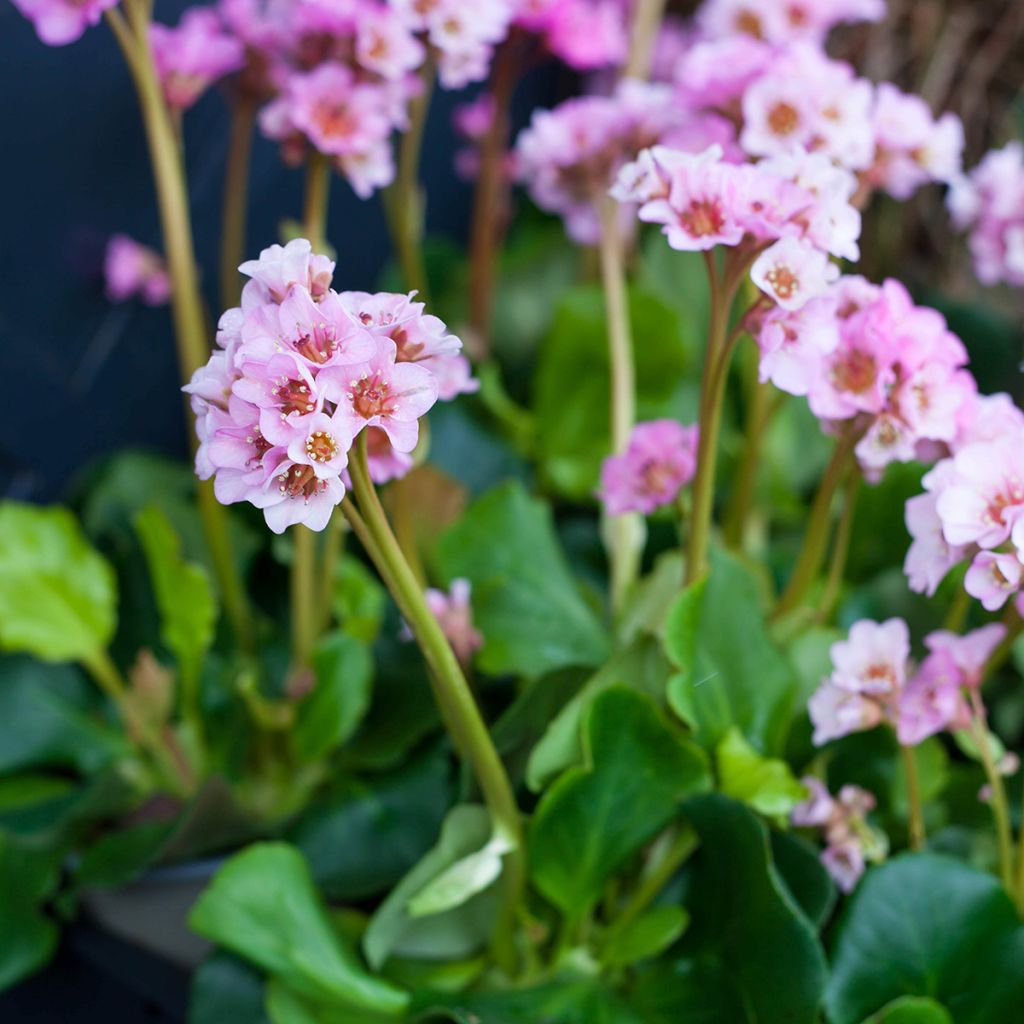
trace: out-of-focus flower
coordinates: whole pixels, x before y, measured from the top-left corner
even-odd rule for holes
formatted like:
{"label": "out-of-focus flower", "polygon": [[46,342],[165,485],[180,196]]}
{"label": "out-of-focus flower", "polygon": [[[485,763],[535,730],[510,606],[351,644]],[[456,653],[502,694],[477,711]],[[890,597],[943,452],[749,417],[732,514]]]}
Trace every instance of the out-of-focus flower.
{"label": "out-of-focus flower", "polygon": [[105,11],[116,6],[118,0],[12,0],[15,6],[33,25],[40,40],[47,45],[58,46],[76,42],[88,27],[98,24]]}
{"label": "out-of-focus flower", "polygon": [[242,67],[245,61],[244,43],[225,30],[222,20],[213,8],[196,7],[186,11],[175,28],[156,23],[150,25],[150,39],[154,60],[166,100],[171,107],[182,110],[191,107],[214,81]]}
{"label": "out-of-focus flower", "polygon": [[169,300],[171,285],[165,263],[158,253],[123,234],[116,234],[110,238],[105,252],[104,269],[107,294],[111,301],[121,302],[137,296],[148,305],[163,305]]}
{"label": "out-of-focus flower", "polygon": [[685,426],[673,420],[665,419],[638,424],[632,431],[626,450],[605,460],[602,467],[600,497],[608,514],[614,516],[633,511],[648,515],[660,507],[673,503],[684,486],[692,479],[696,466],[698,431],[697,425]]}
{"label": "out-of-focus flower", "polygon": [[483,644],[484,637],[474,626],[471,602],[471,585],[468,579],[458,578],[452,580],[448,592],[430,587],[425,594],[428,607],[439,623],[459,662],[465,666],[471,662],[473,655]]}

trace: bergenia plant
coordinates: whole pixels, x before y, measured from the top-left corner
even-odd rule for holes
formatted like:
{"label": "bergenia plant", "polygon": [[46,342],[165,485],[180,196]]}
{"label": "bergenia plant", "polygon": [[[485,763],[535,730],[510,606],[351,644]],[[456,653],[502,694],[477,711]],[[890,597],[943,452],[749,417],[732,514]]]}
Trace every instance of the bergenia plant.
{"label": "bergenia plant", "polygon": [[[1024,1007],[1024,813],[1021,809],[1020,635],[1024,632],[1024,419],[1015,378],[996,388],[975,362],[984,349],[937,280],[876,273],[907,254],[891,228],[918,197],[942,196],[981,286],[1024,285],[1024,158],[1012,140],[966,171],[963,122],[928,102],[966,28],[952,17],[937,42],[922,96],[870,75],[858,33],[888,17],[882,0],[706,0],[686,17],[662,0],[227,0],[159,23],[148,0],[13,0],[46,45],[66,45],[105,20],[136,90],[152,163],[162,247],[113,234],[104,264],[108,300],[171,306],[195,475],[129,452],[76,490],[76,511],[0,505],[0,637],[13,681],[0,752],[0,880],[16,897],[0,986],[41,967],[78,902],[103,918],[96,891],[153,879],[152,868],[205,855],[202,893],[178,917],[215,948],[192,979],[193,1021],[669,1024],[677,1022],[1005,1024]],[[230,107],[217,303],[200,286],[183,155],[189,111],[214,90]],[[454,111],[450,168],[474,193],[466,249],[425,239],[427,200],[419,165],[452,137],[432,106]],[[281,238],[255,238],[248,224],[250,147],[260,135],[305,179],[302,210],[281,205]],[[381,203],[394,263],[375,286],[363,265],[364,239],[328,214],[340,186],[349,202]],[[559,104],[526,108],[550,83],[534,67],[560,66],[576,90]]]}

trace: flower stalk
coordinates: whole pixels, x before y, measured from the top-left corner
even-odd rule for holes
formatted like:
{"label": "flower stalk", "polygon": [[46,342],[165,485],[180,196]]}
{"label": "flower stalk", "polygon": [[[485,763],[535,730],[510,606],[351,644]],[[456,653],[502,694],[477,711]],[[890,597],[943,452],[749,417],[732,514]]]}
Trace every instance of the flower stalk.
{"label": "flower stalk", "polygon": [[901,754],[905,777],[908,804],[909,826],[909,845],[911,850],[918,851],[924,849],[925,839],[925,831],[919,779],[914,752],[912,746],[900,745]]}
{"label": "flower stalk", "polygon": [[[165,251],[172,288],[170,297],[181,379],[187,383],[195,370],[205,363],[209,354],[208,336],[197,273],[184,168],[172,118],[165,102],[147,34],[152,10],[146,0],[125,0],[125,16],[116,10],[107,11],[107,21],[120,46],[135,86],[150,154]],[[242,648],[251,649],[253,643],[251,612],[232,553],[225,508],[216,501],[211,481],[198,484],[198,501],[205,537],[226,612]]]}
{"label": "flower stalk", "polygon": [[241,279],[238,269],[244,258],[245,252],[251,154],[256,115],[256,109],[252,100],[245,94],[239,96],[233,104],[225,171],[220,258],[221,309],[228,309],[238,304],[241,288]]}
{"label": "flower stalk", "polygon": [[425,600],[424,595],[399,546],[369,474],[364,432],[357,440],[349,467],[358,511],[346,499],[342,509],[383,578],[420,647],[429,668],[434,695],[457,749],[469,762],[491,815],[495,834],[508,842],[510,848],[504,859],[502,906],[495,920],[492,945],[499,964],[509,973],[515,970],[515,954],[512,938],[515,917],[525,882],[525,868],[520,814],[509,779],[454,652]]}
{"label": "flower stalk", "polygon": [[970,688],[969,700],[972,713],[971,720],[971,730],[986,776],[991,793],[990,804],[997,835],[999,854],[1000,876],[1008,892],[1014,894],[1014,880],[1013,873],[1014,863],[1013,842],[1008,801],[1005,786],[992,755],[986,712],[977,688]]}
{"label": "flower stalk", "polygon": [[[623,243],[618,221],[618,205],[611,197],[601,196],[595,200],[599,203],[601,227],[599,254],[606,315],[610,376],[610,433],[612,454],[621,454],[627,447],[636,416],[634,352],[627,291]],[[643,522],[637,513],[627,513],[606,519],[604,530],[610,565],[612,609],[615,614],[621,613],[627,594],[638,576],[643,543]]]}

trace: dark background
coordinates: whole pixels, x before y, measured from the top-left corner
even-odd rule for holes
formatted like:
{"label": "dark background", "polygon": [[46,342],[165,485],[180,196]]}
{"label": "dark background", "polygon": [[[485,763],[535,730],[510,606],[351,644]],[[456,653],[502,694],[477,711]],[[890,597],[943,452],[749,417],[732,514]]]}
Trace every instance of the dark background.
{"label": "dark background", "polygon": [[[0,381],[4,381],[0,429],[0,495],[47,502],[61,498],[85,464],[121,447],[140,446],[186,458],[187,444],[169,310],[131,302],[115,305],[104,298],[101,270],[105,241],[119,231],[162,251],[149,163],[132,85],[110,32],[102,23],[69,47],[42,46],[28,21],[6,0],[0,0],[0,139],[6,140],[2,175],[4,215],[0,263]],[[214,87],[186,116],[186,157],[198,258],[210,308],[216,313],[218,244],[228,120],[225,97]],[[338,254],[336,280],[345,289],[373,289],[391,250],[379,198],[361,202],[342,179],[334,177],[328,235]],[[457,96],[439,91],[433,100],[422,171],[429,197],[428,232],[464,235],[471,191],[452,171],[453,140],[449,120]],[[283,166],[274,143],[256,138],[250,187],[249,258],[279,239],[279,221],[301,215],[302,173]],[[160,0],[158,19],[176,24],[184,0]]]}

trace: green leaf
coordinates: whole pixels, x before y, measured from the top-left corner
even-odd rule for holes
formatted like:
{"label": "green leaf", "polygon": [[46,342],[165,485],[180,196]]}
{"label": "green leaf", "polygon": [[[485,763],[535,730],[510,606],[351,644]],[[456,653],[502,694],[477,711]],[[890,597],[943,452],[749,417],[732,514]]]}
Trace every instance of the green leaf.
{"label": "green leaf", "polygon": [[736,727],[731,727],[715,749],[720,790],[726,795],[747,804],[762,814],[772,817],[785,816],[808,795],[806,787],[795,778],[785,760],[762,757],[745,739]]}
{"label": "green leaf", "polygon": [[94,843],[83,851],[75,873],[75,882],[78,887],[111,887],[121,885],[137,876],[156,858],[176,826],[173,822],[149,822],[128,828],[123,828],[104,834]]}
{"label": "green leaf", "polygon": [[61,850],[38,850],[0,831],[0,877],[4,891],[3,910],[0,914],[0,991],[10,987],[44,965],[55,951],[59,935],[57,925],[41,910],[41,905],[57,888]]}
{"label": "green leaf", "polygon": [[793,711],[798,682],[791,665],[770,640],[764,623],[757,578],[734,556],[714,548],[708,576],[682,593],[669,613],[665,644],[670,661],[681,671],[669,681],[668,700],[679,716],[695,728],[699,743],[713,749],[734,725],[756,749],[769,756],[781,753]]}
{"label": "green leaf", "polygon": [[933,1000],[926,998],[902,997],[889,1004],[862,1024],[954,1024],[953,1019],[945,1008]]}
{"label": "green leaf", "polygon": [[855,893],[837,933],[826,1007],[834,1024],[855,1024],[902,995],[930,997],[947,1009],[956,1024],[1001,1024],[1017,1018],[1024,1001],[1024,930],[1011,903],[996,879],[952,859],[932,854],[905,854],[869,871]]}
{"label": "green leaf", "polygon": [[779,877],[805,915],[820,932],[832,911],[837,897],[836,887],[820,859],[818,850],[805,840],[791,832],[771,831],[771,845],[773,861]]}
{"label": "green leaf", "polygon": [[44,664],[24,656],[0,657],[0,720],[3,724],[3,742],[0,746],[0,773],[12,773],[40,767],[68,767],[84,774],[94,773],[126,751],[127,745],[122,734],[112,726],[106,726],[96,717],[97,693],[76,667]]}
{"label": "green leaf", "polygon": [[501,875],[503,856],[513,848],[506,837],[494,835],[481,849],[461,858],[425,886],[407,902],[407,911],[413,917],[422,917],[441,913],[462,905],[472,897],[488,888]]}
{"label": "green leaf", "polygon": [[271,978],[266,987],[265,1008],[272,1024],[343,1024],[378,1024],[395,1021],[395,1017],[370,1011],[345,1008],[343,1018],[339,1013],[338,1006],[313,999],[293,990],[279,979]]}
{"label": "green leaf", "polygon": [[185,560],[182,554],[181,542],[171,522],[157,505],[149,505],[135,516],[135,526],[143,547],[161,619],[161,634],[163,642],[175,657],[185,689],[191,693],[197,685],[204,658],[214,638],[218,609],[209,575],[203,566]]}
{"label": "green leaf", "polygon": [[333,611],[345,632],[368,644],[372,644],[378,636],[385,613],[387,600],[384,588],[362,562],[352,556],[339,559],[331,597]]}
{"label": "green leaf", "polygon": [[332,927],[300,852],[285,843],[262,843],[253,845],[231,858],[218,872],[190,913],[189,925],[200,934],[251,961],[301,994],[326,1002],[389,1013],[399,1013],[409,1001],[405,992],[367,972],[354,954],[344,946]]}
{"label": "green leaf", "polygon": [[670,905],[656,906],[621,928],[612,928],[602,953],[602,961],[611,967],[625,966],[659,954],[681,936],[689,922],[689,915],[684,908]]}
{"label": "green leaf", "polygon": [[475,621],[485,640],[477,661],[482,670],[492,675],[515,674],[535,676],[569,665],[595,665],[603,659],[609,646],[605,629],[581,596],[555,534],[549,507],[541,501],[530,497],[520,483],[508,482],[493,489],[474,502],[461,520],[444,533],[435,552],[441,575],[448,581],[457,577],[469,578],[473,586],[472,601]]}
{"label": "green leaf", "polygon": [[582,761],[583,755],[582,721],[598,695],[612,687],[628,686],[657,700],[662,700],[671,669],[657,641],[648,636],[613,654],[610,660],[594,674],[552,720],[531,753],[527,765],[527,785],[537,793],[551,780],[567,768]]}
{"label": "green leaf", "polygon": [[263,1011],[264,993],[264,981],[261,974],[238,957],[219,950],[212,953],[200,966],[193,976],[189,1003],[188,1024],[268,1024],[268,1019]]}
{"label": "green leaf", "polygon": [[356,900],[373,896],[393,886],[432,846],[452,798],[448,758],[438,748],[408,760],[401,768],[380,776],[343,780],[341,788],[309,809],[287,837],[300,848],[309,862],[314,879],[329,899]]}
{"label": "green leaf", "polygon": [[87,660],[106,648],[114,634],[117,597],[114,574],[107,561],[89,545],[72,513],[60,507],[42,508],[11,501],[0,502],[0,646],[10,650],[28,652],[45,661]]}
{"label": "green leaf", "polygon": [[666,957],[641,965],[637,970],[637,979],[631,990],[631,1005],[636,1008],[645,1024],[751,1024],[755,1024],[728,972],[727,967],[716,959],[676,959]]}
{"label": "green leaf", "polygon": [[393,955],[436,960],[460,958],[474,953],[486,941],[493,918],[492,890],[481,892],[454,909],[426,917],[415,918],[409,911],[409,901],[460,860],[482,849],[491,838],[491,819],[485,808],[477,805],[457,805],[446,816],[438,841],[395,887],[375,912],[363,937],[363,949],[369,964],[377,970]]}
{"label": "green leaf", "polygon": [[355,732],[369,708],[373,673],[372,659],[364,643],[346,632],[335,631],[320,641],[313,653],[312,663],[317,684],[298,706],[295,724],[290,736],[293,752],[299,760],[307,763],[320,760],[345,743]]}
{"label": "green leaf", "polygon": [[716,793],[689,803],[686,810],[701,839],[690,887],[691,926],[682,944],[685,955],[718,959],[728,979],[727,988],[746,1010],[737,1020],[757,1024],[815,1024],[827,979],[826,960],[813,928],[790,895],[772,864],[766,827],[749,809]]}
{"label": "green leaf", "polygon": [[679,801],[710,786],[707,761],[698,748],[675,734],[650,699],[622,687],[603,691],[592,703],[584,724],[586,765],[571,768],[544,794],[531,821],[529,833],[530,876],[540,891],[572,919],[585,912],[599,897],[607,879],[626,858],[667,824],[678,812]]}
{"label": "green leaf", "polygon": [[535,988],[492,993],[452,995],[421,993],[414,1005],[422,1011],[413,1018],[419,1024],[451,1021],[457,1024],[647,1024],[611,991],[594,979],[567,978]]}
{"label": "green leaf", "polygon": [[[557,310],[548,336],[540,349],[534,385],[534,408],[539,456],[543,473],[561,493],[576,499],[590,499],[598,483],[600,467],[609,450],[609,371],[604,296],[599,286],[587,285],[566,292]],[[637,411],[640,421],[662,417],[692,418],[696,405],[689,361],[682,343],[680,317],[673,308],[648,292],[634,288],[629,293],[629,310],[635,346]]]}

